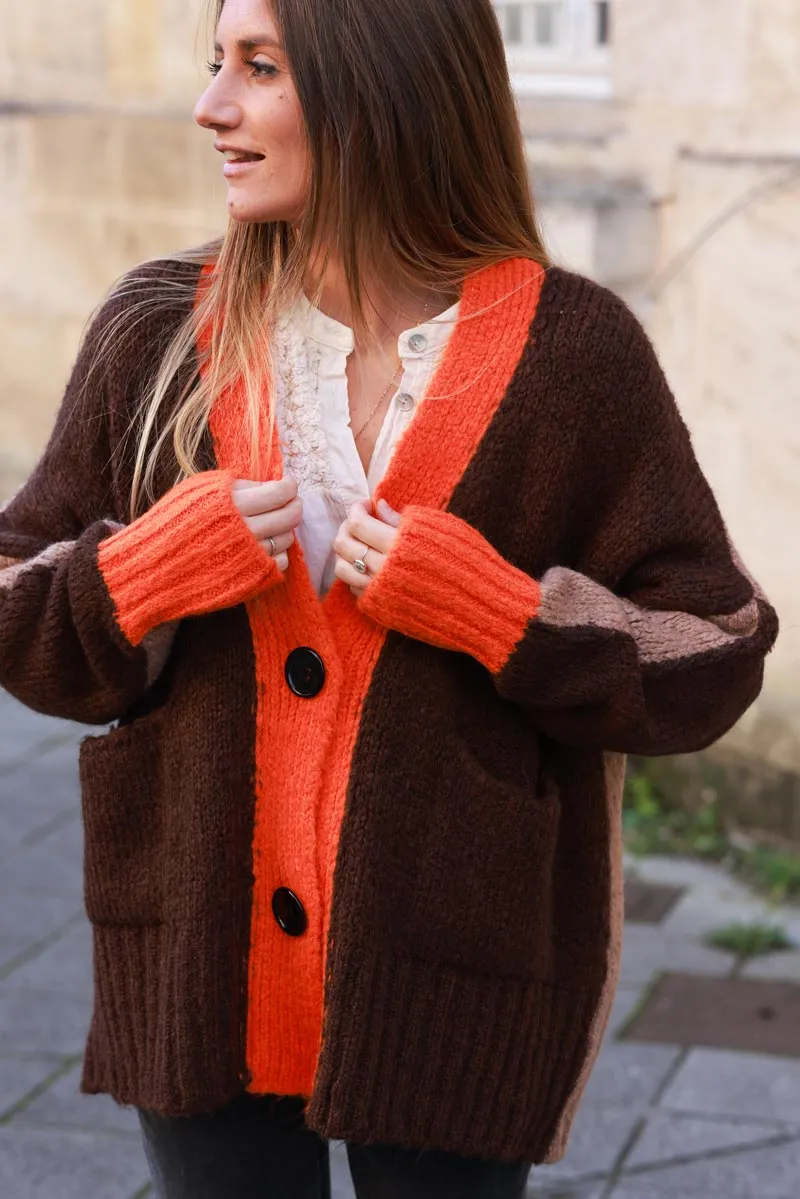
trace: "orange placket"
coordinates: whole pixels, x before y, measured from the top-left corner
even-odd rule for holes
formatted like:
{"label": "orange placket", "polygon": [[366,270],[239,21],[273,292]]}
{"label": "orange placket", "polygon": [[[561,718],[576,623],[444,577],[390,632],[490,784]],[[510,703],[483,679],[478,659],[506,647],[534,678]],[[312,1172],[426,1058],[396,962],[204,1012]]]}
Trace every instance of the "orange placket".
{"label": "orange placket", "polygon": [[[257,690],[255,760],[256,811],[253,844],[253,903],[251,923],[247,1036],[248,1090],[255,1093],[312,1094],[321,1040],[327,943],[336,863],[351,766],[364,702],[387,632],[361,614],[348,587],[337,581],[321,601],[313,588],[299,545],[293,544],[285,580],[247,604],[254,649]],[[444,509],[503,397],[525,345],[544,279],[540,266],[514,258],[475,273],[465,280],[459,318],[442,362],[374,497],[384,496],[397,510],[409,502]],[[215,402],[210,422],[219,467],[235,467],[248,478],[243,388],[235,387]],[[324,687],[311,699],[298,697],[286,683],[286,658],[299,647],[311,647],[321,658],[325,672]],[[309,923],[301,936],[290,936],[279,927],[272,910],[272,897],[277,887],[287,887],[301,899]],[[262,479],[279,478],[283,469],[276,433],[263,462]]]}

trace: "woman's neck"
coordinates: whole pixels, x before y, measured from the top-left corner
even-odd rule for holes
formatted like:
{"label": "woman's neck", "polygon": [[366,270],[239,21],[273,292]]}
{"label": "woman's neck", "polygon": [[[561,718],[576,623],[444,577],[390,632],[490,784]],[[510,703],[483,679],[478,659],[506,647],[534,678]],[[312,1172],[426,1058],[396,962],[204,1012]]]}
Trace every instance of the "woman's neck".
{"label": "woman's neck", "polygon": [[[409,328],[425,322],[453,305],[459,299],[458,292],[438,292],[421,288],[415,291],[399,286],[391,287],[391,271],[387,269],[385,278],[376,277],[365,280],[364,286],[366,315],[370,328],[372,345],[396,345],[398,336]],[[353,318],[344,273],[339,263],[331,260],[325,269],[318,306],[326,315],[352,328]],[[306,294],[313,295],[316,290],[313,279],[307,279]]]}

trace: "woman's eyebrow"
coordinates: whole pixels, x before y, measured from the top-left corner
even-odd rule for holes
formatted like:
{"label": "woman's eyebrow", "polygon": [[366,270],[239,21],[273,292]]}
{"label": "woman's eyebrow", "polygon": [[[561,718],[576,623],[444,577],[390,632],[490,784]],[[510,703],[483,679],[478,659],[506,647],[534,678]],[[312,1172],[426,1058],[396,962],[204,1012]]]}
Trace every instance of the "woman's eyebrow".
{"label": "woman's eyebrow", "polygon": [[[270,47],[274,49],[283,50],[280,42],[266,34],[262,36],[250,37],[237,40],[235,44],[238,49],[251,52],[256,49],[262,47]],[[214,47],[215,51],[222,53],[223,49],[219,42],[215,42]]]}

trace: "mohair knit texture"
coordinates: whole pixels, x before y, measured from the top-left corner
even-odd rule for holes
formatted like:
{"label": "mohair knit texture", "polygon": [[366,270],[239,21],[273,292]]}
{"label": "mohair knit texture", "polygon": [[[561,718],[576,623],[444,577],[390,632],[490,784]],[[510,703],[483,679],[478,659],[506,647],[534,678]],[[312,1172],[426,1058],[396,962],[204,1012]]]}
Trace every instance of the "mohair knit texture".
{"label": "mohair knit texture", "polygon": [[[233,503],[232,493],[235,471],[207,471],[179,483],[155,504],[144,520],[136,521],[100,543],[98,554],[99,567],[115,600],[122,631],[133,646],[139,645],[150,630],[180,617],[207,613],[250,600],[279,580],[281,573],[274,559],[258,544]],[[181,546],[181,553],[176,556],[175,545]]]}
{"label": "mohair knit texture", "polygon": [[[132,443],[125,435],[158,359],[205,277],[191,264],[150,263],[101,309],[82,347],[49,444],[29,481],[0,514],[0,684],[36,710],[114,728],[81,742],[87,912],[94,927],[95,998],[81,1088],[172,1115],[217,1109],[242,1091],[307,1095],[306,1121],[324,1136],[537,1162],[560,1157],[607,1020],[618,971],[622,914],[620,803],[626,754],[690,753],[723,735],[757,697],[778,621],[736,554],[647,336],[620,299],[581,277],[514,258],[469,275],[448,350],[376,493],[402,514],[398,537],[381,573],[358,602],[341,582],[319,600],[297,544],[283,573],[266,556],[231,502],[234,478],[250,478],[241,385],[216,398],[197,476],[176,485],[177,463],[162,453],[152,506],[131,523]],[[290,656],[307,646],[322,660],[321,688],[307,698],[292,690]],[[138,313],[117,353],[89,372],[106,330],[144,297],[159,302]],[[271,910],[277,888],[291,888],[302,902],[307,927],[289,936]],[[280,447],[263,444],[259,478],[281,475]]]}

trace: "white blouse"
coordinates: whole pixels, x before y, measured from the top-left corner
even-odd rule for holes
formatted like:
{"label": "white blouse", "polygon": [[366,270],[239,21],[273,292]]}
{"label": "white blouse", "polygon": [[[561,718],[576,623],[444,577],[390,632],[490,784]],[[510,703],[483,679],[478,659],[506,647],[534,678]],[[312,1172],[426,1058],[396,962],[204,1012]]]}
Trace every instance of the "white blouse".
{"label": "white blouse", "polygon": [[433,374],[441,360],[458,316],[459,302],[428,321],[401,333],[397,343],[403,371],[379,432],[367,475],[363,468],[351,429],[346,364],[355,344],[352,329],[323,313],[302,294],[296,305],[279,319],[273,347],[277,422],[285,471],[295,476],[303,503],[303,520],[296,532],[315,590],[322,597],[334,581],[335,555],[331,545],[351,506],[359,499],[368,499],[383,476],[399,440],[411,422]]}

